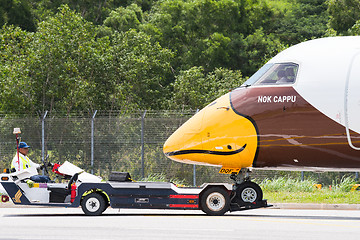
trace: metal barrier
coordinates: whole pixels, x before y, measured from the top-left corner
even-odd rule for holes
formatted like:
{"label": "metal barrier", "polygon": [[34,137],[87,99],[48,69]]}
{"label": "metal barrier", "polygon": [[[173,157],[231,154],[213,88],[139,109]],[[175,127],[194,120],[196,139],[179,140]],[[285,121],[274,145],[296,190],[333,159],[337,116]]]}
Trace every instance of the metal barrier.
{"label": "metal barrier", "polygon": [[[205,182],[231,182],[228,175],[218,174],[219,168],[203,166],[196,166],[178,163],[170,160],[165,157],[162,151],[163,144],[172,133],[197,111],[149,111],[124,112],[95,111],[90,113],[64,114],[46,112],[38,116],[18,115],[0,115],[0,169],[8,168],[15,153],[16,143],[12,132],[14,127],[20,127],[22,131],[22,140],[28,143],[31,147],[29,157],[34,161],[40,163],[48,153],[50,162],[59,162],[70,161],[89,172],[99,175],[106,179],[112,171],[129,172],[134,180],[138,180],[142,178],[156,175],[164,178],[168,181],[179,181],[188,185],[200,185]],[[259,180],[281,176],[290,176],[301,178],[300,172],[294,172],[255,170],[252,177]],[[311,176],[316,179],[316,173],[306,173],[306,177]]]}

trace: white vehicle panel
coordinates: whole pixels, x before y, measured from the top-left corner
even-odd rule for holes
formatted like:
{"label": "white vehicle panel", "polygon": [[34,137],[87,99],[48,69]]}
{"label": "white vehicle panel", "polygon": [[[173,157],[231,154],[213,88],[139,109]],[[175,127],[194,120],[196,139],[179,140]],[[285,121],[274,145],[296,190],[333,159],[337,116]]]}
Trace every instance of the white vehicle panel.
{"label": "white vehicle panel", "polygon": [[47,188],[34,188],[36,187],[30,188],[27,183],[18,183],[18,185],[23,191],[25,195],[29,200],[30,202],[35,203],[49,203],[49,196],[50,190],[49,192]]}

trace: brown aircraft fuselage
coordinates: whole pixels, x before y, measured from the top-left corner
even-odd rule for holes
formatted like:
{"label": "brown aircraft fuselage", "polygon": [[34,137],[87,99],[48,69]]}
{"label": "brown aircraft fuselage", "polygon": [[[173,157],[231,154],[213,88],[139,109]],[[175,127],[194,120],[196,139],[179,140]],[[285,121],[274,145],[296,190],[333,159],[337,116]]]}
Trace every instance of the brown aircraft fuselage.
{"label": "brown aircraft fuselage", "polygon": [[[253,167],[266,168],[301,168],[305,167],[314,168],[337,168],[342,169],[355,168],[359,168],[360,164],[360,152],[351,148],[348,143],[344,126],[329,118],[316,109],[304,99],[291,87],[278,87],[274,88],[264,87],[256,88],[241,88],[230,93],[230,100],[232,108],[238,114],[252,119],[253,124],[255,125],[258,133],[258,149],[253,163]],[[351,136],[353,143],[359,145],[360,135],[351,131]]]}

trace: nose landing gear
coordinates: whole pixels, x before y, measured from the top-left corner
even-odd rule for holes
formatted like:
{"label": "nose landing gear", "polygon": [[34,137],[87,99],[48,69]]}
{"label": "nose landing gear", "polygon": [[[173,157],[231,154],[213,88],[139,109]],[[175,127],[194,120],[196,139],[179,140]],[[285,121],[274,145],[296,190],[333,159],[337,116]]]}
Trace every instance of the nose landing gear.
{"label": "nose landing gear", "polygon": [[272,206],[267,204],[267,200],[263,200],[263,192],[259,185],[254,182],[250,181],[250,177],[251,169],[241,169],[238,174],[233,174],[229,177],[236,182],[233,186],[233,190],[230,199],[231,197],[230,207],[230,211],[236,211],[250,209],[265,207],[269,207]]}

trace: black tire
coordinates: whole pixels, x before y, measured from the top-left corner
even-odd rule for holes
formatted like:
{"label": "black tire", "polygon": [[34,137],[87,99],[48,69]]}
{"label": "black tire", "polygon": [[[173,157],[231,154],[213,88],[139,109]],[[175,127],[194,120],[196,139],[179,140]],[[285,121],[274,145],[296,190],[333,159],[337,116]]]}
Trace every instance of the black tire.
{"label": "black tire", "polygon": [[96,216],[100,215],[106,210],[107,204],[104,199],[100,194],[96,193],[92,193],[85,196],[81,203],[81,205],[83,212],[87,215]]}
{"label": "black tire", "polygon": [[200,202],[201,206],[201,210],[207,214],[208,215],[219,216],[223,215],[229,210],[230,206],[230,197],[228,193],[224,188],[218,187],[214,187],[207,189],[201,196]]}
{"label": "black tire", "polygon": [[251,203],[257,202],[262,200],[263,196],[263,194],[262,190],[259,185],[255,183],[250,181],[246,181],[239,185],[236,190],[236,194],[235,198],[237,203],[241,206]]}
{"label": "black tire", "polygon": [[102,211],[102,213],[106,211],[106,210],[110,205],[106,200],[105,202],[105,206]]}

